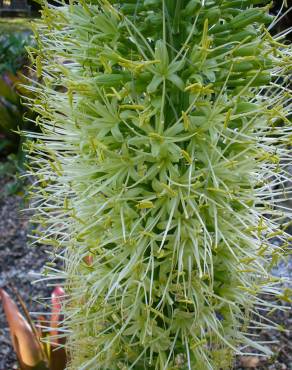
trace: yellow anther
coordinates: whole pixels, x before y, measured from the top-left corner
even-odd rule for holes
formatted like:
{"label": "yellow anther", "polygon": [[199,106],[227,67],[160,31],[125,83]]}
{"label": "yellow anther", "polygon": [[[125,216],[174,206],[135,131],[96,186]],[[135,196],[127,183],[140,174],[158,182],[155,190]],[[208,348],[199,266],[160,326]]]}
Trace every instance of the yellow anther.
{"label": "yellow anther", "polygon": [[227,128],[228,123],[229,123],[232,111],[232,108],[230,108],[226,114],[225,120],[224,123],[224,128]]}
{"label": "yellow anther", "polygon": [[163,142],[164,140],[163,136],[162,136],[157,133],[153,132],[154,133],[150,133],[148,136],[152,139],[156,140],[160,142]]}
{"label": "yellow anther", "polygon": [[161,187],[162,187],[166,190],[168,194],[172,196],[176,196],[177,194],[177,192],[172,189],[171,188],[169,185],[162,183],[161,182]]}
{"label": "yellow anther", "polygon": [[192,164],[193,161],[191,157],[187,151],[183,150],[181,150],[181,153],[185,159],[188,163],[188,164]]}
{"label": "yellow anther", "polygon": [[188,130],[190,126],[190,120],[188,115],[183,111],[182,110],[182,114],[184,129],[187,130]]}
{"label": "yellow anther", "polygon": [[142,105],[132,104],[133,105],[129,104],[122,104],[124,105],[120,105],[119,108],[122,109],[138,110],[143,110],[146,108]]}
{"label": "yellow anther", "polygon": [[208,84],[207,86],[203,86],[202,84],[198,83],[193,83],[185,88],[185,91],[190,91],[193,93],[197,93],[205,95],[211,94],[215,91],[211,88],[212,86],[212,84]]}
{"label": "yellow anther", "polygon": [[154,208],[154,205],[152,201],[148,200],[144,200],[140,202],[135,206],[139,209],[149,209]]}

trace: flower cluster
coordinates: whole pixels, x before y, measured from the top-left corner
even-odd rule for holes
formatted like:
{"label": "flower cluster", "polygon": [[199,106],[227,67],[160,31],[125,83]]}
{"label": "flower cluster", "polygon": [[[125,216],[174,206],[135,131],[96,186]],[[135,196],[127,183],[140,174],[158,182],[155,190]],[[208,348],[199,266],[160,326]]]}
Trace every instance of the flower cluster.
{"label": "flower cluster", "polygon": [[[247,345],[269,355],[269,350],[246,333],[253,326],[271,327],[272,323],[263,319],[261,310],[274,309],[273,305],[259,297],[260,293],[281,295],[278,281],[270,276],[269,267],[285,254],[288,245],[287,210],[282,204],[283,196],[281,186],[288,180],[289,146],[291,142],[291,125],[287,119],[292,100],[288,85],[288,71],[291,66],[291,48],[284,43],[284,33],[272,37],[269,31],[277,21],[268,14],[269,6],[256,6],[253,0],[129,0],[119,3],[113,0],[79,0],[57,7],[43,3],[42,22],[35,27],[39,50],[30,51],[42,82],[33,88],[38,97],[30,103],[39,114],[37,121],[42,133],[28,135],[36,138],[31,144],[31,171],[38,177],[33,192],[32,208],[37,210],[35,220],[43,226],[35,237],[37,241],[54,246],[56,253],[64,262],[64,272],[48,266],[45,278],[66,278],[65,290],[69,297],[65,307],[66,327],[70,332],[68,339],[72,369],[147,369],[151,370],[228,368],[235,353],[244,353]],[[280,247],[273,244],[275,236],[282,242]]]}

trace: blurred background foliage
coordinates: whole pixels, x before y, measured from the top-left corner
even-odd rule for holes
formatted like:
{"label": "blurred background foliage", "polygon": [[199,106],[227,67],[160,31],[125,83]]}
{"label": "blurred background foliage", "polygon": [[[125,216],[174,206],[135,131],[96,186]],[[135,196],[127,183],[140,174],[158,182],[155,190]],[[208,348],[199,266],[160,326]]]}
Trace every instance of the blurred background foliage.
{"label": "blurred background foliage", "polygon": [[25,129],[35,129],[32,124],[33,114],[22,103],[23,97],[31,94],[21,85],[29,81],[33,81],[35,78],[29,67],[29,61],[25,47],[34,46],[34,41],[31,30],[29,20],[25,18],[0,18],[0,176],[3,175],[11,177],[11,181],[6,184],[4,191],[10,194],[21,191],[22,187],[22,182],[18,176],[24,169],[25,156],[22,149],[23,145],[23,138],[19,135],[19,131]]}
{"label": "blurred background foliage", "polygon": [[15,73],[25,65],[26,59],[26,52],[25,47],[33,42],[29,23],[27,19],[17,18],[16,19],[2,18],[0,21],[0,74],[6,71],[11,71],[9,72]]}

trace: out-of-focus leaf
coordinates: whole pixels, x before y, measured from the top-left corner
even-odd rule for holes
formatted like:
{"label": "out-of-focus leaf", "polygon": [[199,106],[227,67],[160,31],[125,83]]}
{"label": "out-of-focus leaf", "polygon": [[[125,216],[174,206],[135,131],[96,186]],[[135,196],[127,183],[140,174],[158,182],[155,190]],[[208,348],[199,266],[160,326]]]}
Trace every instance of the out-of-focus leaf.
{"label": "out-of-focus leaf", "polygon": [[6,292],[2,289],[0,289],[0,296],[9,327],[13,346],[17,356],[20,366],[21,370],[46,370],[48,369],[43,359],[43,356],[40,344],[38,340],[35,336],[30,326],[18,309],[16,304]]}
{"label": "out-of-focus leaf", "polygon": [[0,80],[0,96],[4,97],[5,98],[11,102],[15,104],[19,99],[16,93],[10,84],[8,83],[7,82],[8,75],[4,74]]}
{"label": "out-of-focus leaf", "polygon": [[[11,141],[3,137],[0,137],[0,152],[4,150],[11,145]],[[1,165],[0,167],[0,175],[1,173]]]}
{"label": "out-of-focus leaf", "polygon": [[12,136],[11,129],[14,129],[15,127],[14,125],[15,123],[5,104],[4,100],[5,99],[0,97],[0,130],[9,136]]}
{"label": "out-of-focus leaf", "polygon": [[8,70],[14,73],[24,65],[27,59],[27,54],[25,48],[26,46],[33,45],[34,41],[31,36],[31,32],[28,28],[27,30],[20,30],[17,32],[5,32],[0,34],[0,74]]}
{"label": "out-of-focus leaf", "polygon": [[9,183],[5,185],[4,190],[5,193],[9,195],[13,195],[18,193],[21,192],[22,188],[22,185],[20,181],[15,180],[15,181]]}
{"label": "out-of-focus leaf", "polygon": [[21,71],[16,72],[16,75],[8,71],[3,74],[3,78],[6,83],[12,88],[14,89],[15,93],[17,92],[18,94],[28,96],[32,95],[31,91],[27,88],[24,86],[28,84],[27,77],[23,75]]}

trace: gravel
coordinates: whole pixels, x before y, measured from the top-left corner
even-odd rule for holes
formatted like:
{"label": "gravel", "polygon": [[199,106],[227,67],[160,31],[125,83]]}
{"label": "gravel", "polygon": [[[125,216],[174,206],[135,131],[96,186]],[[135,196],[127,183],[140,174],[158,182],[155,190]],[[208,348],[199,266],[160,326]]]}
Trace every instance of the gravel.
{"label": "gravel", "polygon": [[[35,274],[39,273],[47,258],[44,247],[37,246],[33,247],[28,246],[27,240],[28,224],[28,217],[24,213],[20,211],[24,206],[22,197],[18,195],[5,196],[3,190],[5,185],[9,179],[3,177],[0,181],[0,287],[7,289],[11,294],[10,284],[14,284],[30,311],[34,311],[39,310],[44,311],[43,305],[38,301],[38,297],[45,297],[49,295],[49,290],[44,283],[31,284],[36,278]],[[6,370],[17,369],[15,355],[11,347],[9,332],[2,308],[0,306],[0,370]]]}

